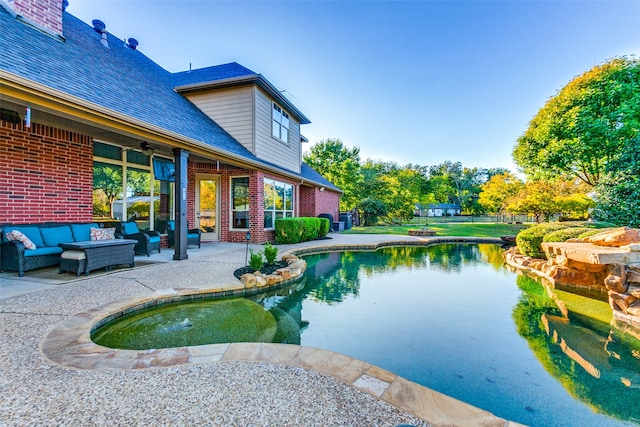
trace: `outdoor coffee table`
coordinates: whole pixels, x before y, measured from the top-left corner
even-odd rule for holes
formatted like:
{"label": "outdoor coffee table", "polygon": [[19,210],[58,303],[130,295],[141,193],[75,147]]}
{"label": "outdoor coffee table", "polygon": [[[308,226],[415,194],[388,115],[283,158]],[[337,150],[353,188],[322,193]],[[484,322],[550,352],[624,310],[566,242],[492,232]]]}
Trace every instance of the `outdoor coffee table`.
{"label": "outdoor coffee table", "polygon": [[102,240],[66,243],[60,243],[59,245],[64,251],[61,256],[59,273],[67,271],[75,272],[79,276],[83,271],[87,276],[90,271],[104,267],[107,272],[114,266],[127,263],[130,267],[134,267],[134,250],[137,240],[129,239],[112,239],[110,240]]}

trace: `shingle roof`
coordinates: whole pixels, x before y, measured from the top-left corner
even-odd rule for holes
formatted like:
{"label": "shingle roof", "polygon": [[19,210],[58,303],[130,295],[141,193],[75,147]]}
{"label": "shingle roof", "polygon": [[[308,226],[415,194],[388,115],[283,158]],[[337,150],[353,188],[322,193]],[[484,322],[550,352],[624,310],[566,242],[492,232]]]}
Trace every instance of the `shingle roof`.
{"label": "shingle roof", "polygon": [[[66,41],[62,42],[11,16],[4,8],[0,7],[0,27],[2,31],[0,38],[0,69],[151,125],[209,145],[231,155],[291,174],[292,172],[259,159],[249,151],[187,99],[174,91],[176,79],[193,78],[181,73],[175,75],[162,68],[139,51],[131,48],[115,36],[108,34],[108,49],[100,43],[101,35],[91,27],[67,12],[63,14],[64,37]],[[235,63],[202,69],[203,73],[232,76],[252,71]],[[316,176],[304,168],[299,177],[324,183]]]}
{"label": "shingle roof", "polygon": [[258,74],[247,68],[235,62],[231,63],[214,66],[176,73],[173,74],[173,82],[175,86],[180,86],[198,83],[214,81],[242,77],[253,76],[257,76]]}

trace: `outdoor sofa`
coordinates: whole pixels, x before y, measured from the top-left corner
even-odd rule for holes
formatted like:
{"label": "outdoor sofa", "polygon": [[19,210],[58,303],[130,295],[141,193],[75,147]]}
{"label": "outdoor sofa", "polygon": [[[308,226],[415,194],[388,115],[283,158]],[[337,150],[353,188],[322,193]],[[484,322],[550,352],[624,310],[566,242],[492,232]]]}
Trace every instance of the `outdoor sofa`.
{"label": "outdoor sofa", "polygon": [[[96,223],[46,223],[37,224],[0,225],[0,271],[15,271],[22,277],[25,271],[46,267],[59,265],[63,250],[58,244],[65,243],[91,241],[91,229],[100,229],[100,225]],[[10,241],[8,234],[14,239]]]}

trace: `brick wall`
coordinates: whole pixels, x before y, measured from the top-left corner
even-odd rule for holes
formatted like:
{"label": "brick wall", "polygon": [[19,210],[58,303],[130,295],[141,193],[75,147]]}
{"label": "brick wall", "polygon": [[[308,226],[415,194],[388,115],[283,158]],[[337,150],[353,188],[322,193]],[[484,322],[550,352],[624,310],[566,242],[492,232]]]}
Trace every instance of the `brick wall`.
{"label": "brick wall", "polygon": [[339,207],[340,193],[334,192],[329,190],[321,191],[316,187],[300,186],[300,204],[299,202],[300,211],[299,216],[315,217],[322,213],[328,213],[332,215],[335,221],[338,221],[339,215]]}
{"label": "brick wall", "polygon": [[9,5],[13,4],[14,11],[28,20],[42,27],[47,30],[59,35],[63,35],[62,10],[62,0],[15,0]]}
{"label": "brick wall", "polygon": [[32,123],[31,129],[24,128],[22,123],[16,124],[0,121],[0,223],[30,223],[51,221],[68,222],[90,222],[92,217],[93,155],[93,140],[87,136],[43,125]]}

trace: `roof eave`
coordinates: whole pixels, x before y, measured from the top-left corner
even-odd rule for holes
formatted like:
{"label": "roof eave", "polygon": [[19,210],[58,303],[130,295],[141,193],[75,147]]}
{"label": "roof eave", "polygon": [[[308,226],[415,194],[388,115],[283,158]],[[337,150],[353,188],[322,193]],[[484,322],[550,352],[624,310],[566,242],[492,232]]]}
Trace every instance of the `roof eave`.
{"label": "roof eave", "polygon": [[216,89],[240,86],[251,84],[256,84],[264,90],[299,120],[300,124],[309,124],[312,122],[274,86],[261,74],[251,74],[242,76],[209,81],[177,86],[173,89],[178,93],[186,93],[211,89]]}

